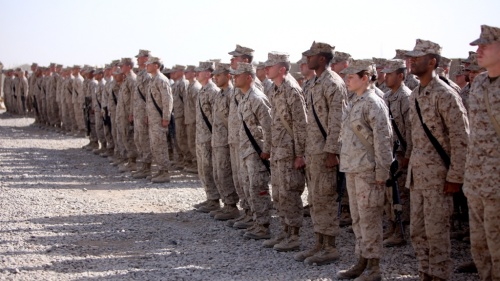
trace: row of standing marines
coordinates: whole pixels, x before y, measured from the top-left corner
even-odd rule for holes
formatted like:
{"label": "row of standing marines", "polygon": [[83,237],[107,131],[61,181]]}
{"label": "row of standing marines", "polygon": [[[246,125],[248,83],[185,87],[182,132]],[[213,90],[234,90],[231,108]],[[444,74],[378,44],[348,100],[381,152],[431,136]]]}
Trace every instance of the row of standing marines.
{"label": "row of standing marines", "polygon": [[[147,178],[156,183],[170,182],[170,169],[198,173],[206,194],[206,200],[194,206],[198,211],[208,213],[217,220],[224,220],[248,239],[264,239],[263,246],[279,251],[296,251],[301,249],[300,231],[305,210],[301,197],[307,185],[308,193],[308,211],[312,219],[315,243],[294,255],[294,259],[309,264],[322,265],[334,262],[340,258],[335,241],[342,225],[351,224],[355,237],[356,265],[336,273],[339,279],[381,280],[380,261],[384,247],[405,245],[404,227],[409,224],[411,241],[417,257],[420,280],[449,280],[452,272],[450,233],[454,228],[453,213],[459,222],[470,223],[471,252],[481,280],[500,280],[500,224],[499,160],[500,126],[500,28],[482,25],[479,39],[472,42],[479,49],[462,62],[453,82],[449,76],[451,61],[442,56],[439,44],[418,38],[413,51],[397,50],[395,59],[353,60],[348,53],[337,52],[327,43],[314,42],[299,62],[300,74],[290,73],[291,65],[288,53],[269,52],[267,62],[253,65],[253,49],[237,45],[228,64],[216,60],[201,62],[198,67],[177,65],[170,69],[164,68],[162,60],[141,49],[137,57],[138,69],[131,58],[116,60],[103,68],[51,65],[45,68],[32,64],[33,73],[28,79],[22,70],[7,70],[4,84],[5,102],[8,112],[23,114],[34,111],[36,124],[79,136],[88,135],[90,142],[84,148],[107,158],[123,172],[130,172],[135,179]],[[271,235],[269,225],[273,206],[279,219],[280,231]],[[384,232],[383,221],[384,212],[388,222]]]}

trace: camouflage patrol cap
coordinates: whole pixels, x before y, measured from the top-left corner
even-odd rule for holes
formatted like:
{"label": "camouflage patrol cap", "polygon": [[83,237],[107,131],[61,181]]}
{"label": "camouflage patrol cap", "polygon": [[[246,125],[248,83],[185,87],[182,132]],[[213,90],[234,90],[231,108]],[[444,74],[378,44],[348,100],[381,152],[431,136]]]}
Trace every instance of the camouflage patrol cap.
{"label": "camouflage patrol cap", "polygon": [[413,50],[406,53],[405,55],[409,57],[419,57],[430,54],[440,55],[442,47],[438,44],[428,40],[416,39],[416,44]]}
{"label": "camouflage patrol cap", "polygon": [[116,70],[111,74],[115,75],[119,75],[124,74],[122,70],[120,68],[116,68]]}
{"label": "camouflage patrol cap", "polygon": [[165,67],[161,72],[166,75],[167,74],[171,73],[172,71],[172,69],[168,68]]}
{"label": "camouflage patrol cap", "polygon": [[50,67],[55,67],[56,65],[56,63],[51,62],[49,66]]}
{"label": "camouflage patrol cap", "polygon": [[268,59],[265,63],[265,65],[266,67],[273,66],[279,63],[289,63],[289,54],[281,52],[269,52],[268,55]]}
{"label": "camouflage patrol cap", "polygon": [[437,67],[436,70],[436,74],[439,76],[445,76],[446,74],[444,68],[440,67]]}
{"label": "camouflage patrol cap", "polygon": [[451,64],[452,60],[448,58],[444,57],[441,57],[441,59],[439,63],[440,66],[443,67],[451,67]]}
{"label": "camouflage patrol cap", "polygon": [[478,65],[477,56],[477,54],[475,54],[472,59],[472,62],[464,69],[467,71],[480,72],[485,71],[485,68],[482,67]]}
{"label": "camouflage patrol cap", "polygon": [[61,68],[64,66],[62,64],[58,64],[57,63],[56,68]]}
{"label": "camouflage patrol cap", "polygon": [[110,65],[113,67],[118,66],[119,66],[120,62],[120,60],[113,60]]}
{"label": "camouflage patrol cap", "polygon": [[187,65],[186,70],[185,68],[185,72],[194,72],[194,71],[196,67],[197,66],[191,65]]}
{"label": "camouflage patrol cap", "polygon": [[341,52],[336,51],[333,59],[332,60],[331,64],[334,64],[339,63],[345,61],[351,61],[352,59],[351,55],[349,53]]}
{"label": "camouflage patrol cap", "polygon": [[405,59],[406,57],[406,53],[410,52],[407,50],[400,49],[396,49],[396,56],[392,59]]}
{"label": "camouflage patrol cap", "polygon": [[310,49],[302,53],[302,55],[307,56],[312,56],[317,55],[321,53],[331,53],[333,56],[335,47],[328,44],[327,43],[317,42],[314,41],[311,46]]}
{"label": "camouflage patrol cap", "polygon": [[[38,67],[38,64],[34,62],[33,62],[31,66],[36,67]],[[0,62],[0,64],[1,64],[1,63]]]}
{"label": "camouflage patrol cap", "polygon": [[469,55],[467,59],[463,60],[462,59],[462,63],[473,63],[471,62],[475,59],[474,58],[477,54],[477,53],[473,51],[469,51]]}
{"label": "camouflage patrol cap", "polygon": [[122,58],[119,63],[118,66],[129,65],[133,65],[134,63],[132,59],[133,58],[125,57],[127,58]]}
{"label": "camouflage patrol cap", "polygon": [[307,56],[302,55],[302,58],[298,61],[297,62],[297,63],[299,66],[303,64],[307,64]]}
{"label": "camouflage patrol cap", "polygon": [[146,64],[151,64],[156,63],[154,64],[162,65],[163,63],[160,58],[156,57],[150,56],[146,62]]}
{"label": "camouflage patrol cap", "polygon": [[490,44],[494,42],[500,42],[500,28],[486,25],[481,25],[481,31],[480,38],[470,43],[471,46],[482,45]]}
{"label": "camouflage patrol cap", "polygon": [[76,69],[81,69],[82,68],[81,65],[73,65],[73,67],[71,68]]}
{"label": "camouflage patrol cap", "polygon": [[366,60],[353,60],[353,62],[346,68],[341,71],[342,74],[353,74],[358,73],[362,71],[368,71],[372,73],[375,73],[375,68],[374,64],[372,60],[364,59]]}
{"label": "camouflage patrol cap", "polygon": [[468,71],[466,71],[465,66],[461,65],[457,67],[459,68],[458,69],[455,75],[455,76],[466,75],[467,75]]}
{"label": "camouflage patrol cap", "polygon": [[185,71],[186,67],[187,66],[181,65],[176,64],[172,69],[176,71]]}
{"label": "camouflage patrol cap", "polygon": [[140,49],[138,55],[134,56],[137,58],[142,57],[149,57],[151,54],[152,53],[148,50],[146,50]]}
{"label": "camouflage patrol cap", "polygon": [[305,78],[302,74],[301,72],[292,72],[291,74],[294,79],[297,80],[297,81]]}
{"label": "camouflage patrol cap", "polygon": [[98,75],[96,74],[103,74],[104,73],[104,69],[102,68],[97,68],[94,73],[94,74]]}
{"label": "camouflage patrol cap", "polygon": [[104,69],[107,70],[105,69],[110,69],[113,67],[109,64],[105,64]]}
{"label": "camouflage patrol cap", "polygon": [[265,66],[265,62],[260,62],[256,65],[256,69],[258,70],[265,69],[266,65]]}
{"label": "camouflage patrol cap", "polygon": [[89,73],[93,72],[97,69],[95,67],[89,66],[86,68],[86,72]]}
{"label": "camouflage patrol cap", "polygon": [[237,67],[235,70],[231,69],[230,72],[233,75],[239,75],[245,73],[255,74],[255,70],[254,66],[250,63],[240,62],[237,63]]}
{"label": "camouflage patrol cap", "polygon": [[399,59],[394,59],[390,60],[387,60],[387,61],[382,72],[385,73],[391,73],[397,70],[402,68],[406,68],[406,65],[405,60]]}
{"label": "camouflage patrol cap", "polygon": [[216,67],[212,74],[214,75],[222,73],[229,72],[230,70],[230,64],[224,63],[219,63]]}
{"label": "camouflage patrol cap", "polygon": [[375,63],[377,69],[384,68],[388,60],[384,58],[376,58],[374,57],[372,58],[374,63]]}
{"label": "camouflage patrol cap", "polygon": [[195,71],[198,72],[204,71],[208,71],[212,72],[215,68],[215,63],[212,61],[207,61],[203,62],[200,62],[198,67],[195,68]]}
{"label": "camouflage patrol cap", "polygon": [[237,44],[235,50],[228,53],[230,55],[237,57],[245,55],[249,56],[253,56],[254,54],[254,50],[250,48],[241,46]]}

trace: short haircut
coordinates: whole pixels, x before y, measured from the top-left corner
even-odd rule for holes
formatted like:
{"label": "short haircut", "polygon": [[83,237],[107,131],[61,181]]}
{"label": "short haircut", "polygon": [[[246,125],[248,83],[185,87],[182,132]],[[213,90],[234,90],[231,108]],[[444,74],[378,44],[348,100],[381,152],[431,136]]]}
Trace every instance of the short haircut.
{"label": "short haircut", "polygon": [[277,64],[281,67],[284,67],[285,68],[287,73],[288,73],[291,67],[291,63],[289,62],[281,62]]}
{"label": "short haircut", "polygon": [[404,68],[400,68],[396,70],[396,74],[403,74],[403,79],[406,79],[406,68],[402,67]]}
{"label": "short haircut", "polygon": [[429,54],[427,55],[429,59],[436,59],[436,63],[434,67],[434,69],[435,69],[440,66],[439,65],[439,64],[441,60],[441,56],[437,54]]}
{"label": "short haircut", "polygon": [[319,56],[323,56],[325,58],[327,66],[328,65],[330,65],[332,60],[334,56],[333,53],[330,52],[326,53],[327,52],[323,53],[323,52],[319,54]]}

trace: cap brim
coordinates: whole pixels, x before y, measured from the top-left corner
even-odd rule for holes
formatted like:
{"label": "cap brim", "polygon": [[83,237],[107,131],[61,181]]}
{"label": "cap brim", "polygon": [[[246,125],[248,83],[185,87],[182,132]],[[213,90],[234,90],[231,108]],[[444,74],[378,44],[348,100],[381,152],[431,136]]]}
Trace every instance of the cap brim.
{"label": "cap brim", "polygon": [[344,69],[339,73],[344,74],[355,74],[363,70],[359,70],[355,68],[352,68],[348,67]]}
{"label": "cap brim", "polygon": [[410,51],[406,53],[405,54],[406,57],[419,57],[424,56],[427,54],[421,51],[417,51],[413,50],[415,51]]}
{"label": "cap brim", "polygon": [[491,43],[492,42],[488,40],[483,38],[478,38],[480,39],[477,39],[470,43],[471,46],[484,45]]}
{"label": "cap brim", "polygon": [[397,70],[398,69],[393,69],[385,68],[380,71],[383,73],[391,73]]}
{"label": "cap brim", "polygon": [[316,52],[312,50],[308,50],[304,52],[303,51],[302,55],[307,56],[313,56],[319,54],[319,52]]}
{"label": "cap brim", "polygon": [[264,67],[270,67],[276,65],[277,63],[271,61],[267,61],[265,62],[264,63]]}
{"label": "cap brim", "polygon": [[239,52],[235,51],[232,51],[228,53],[229,55],[236,56],[242,56],[243,54]]}

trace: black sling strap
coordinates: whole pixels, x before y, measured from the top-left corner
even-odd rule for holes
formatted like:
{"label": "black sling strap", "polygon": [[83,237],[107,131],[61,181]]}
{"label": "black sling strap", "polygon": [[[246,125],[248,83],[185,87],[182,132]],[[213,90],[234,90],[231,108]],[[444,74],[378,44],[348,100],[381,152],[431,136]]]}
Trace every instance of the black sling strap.
{"label": "black sling strap", "polygon": [[210,132],[212,133],[212,126],[204,112],[202,108],[201,102],[199,98],[198,97],[200,111],[202,115],[204,121]]}
{"label": "black sling strap", "polygon": [[244,128],[246,134],[254,149],[269,173],[270,174],[271,173],[270,166],[270,161],[265,159],[260,158],[262,151],[255,139],[251,133],[242,116],[242,121]]}
{"label": "black sling strap", "polygon": [[395,131],[400,143],[403,147],[403,148],[406,153],[407,147],[407,143],[402,136],[402,135],[395,121],[391,110],[390,103],[389,101],[389,105],[388,107],[389,111],[389,115],[391,120],[392,125]]}
{"label": "black sling strap", "polygon": [[315,118],[315,120],[322,135],[324,139],[325,141],[327,137],[327,134],[319,119],[315,110],[313,98],[313,94],[311,92],[311,103],[313,114]]}
{"label": "black sling strap", "polygon": [[154,105],[156,109],[162,118],[163,118],[163,112],[162,110],[158,105],[152,94],[152,93],[150,90],[150,95]]}
{"label": "black sling strap", "polygon": [[115,105],[117,105],[117,98],[114,92],[114,90],[112,90],[112,95]]}
{"label": "black sling strap", "polygon": [[138,93],[139,93],[141,98],[145,103],[146,101],[145,97],[142,92],[143,91],[141,91],[139,86],[137,86]]}
{"label": "black sling strap", "polygon": [[447,169],[449,169],[450,165],[450,159],[448,155],[439,142],[432,134],[428,127],[427,126],[423,121],[422,117],[421,112],[417,98],[415,98],[415,103],[416,109],[419,119],[426,134],[429,140],[432,144],[443,161]]}

